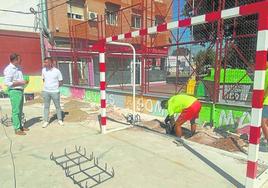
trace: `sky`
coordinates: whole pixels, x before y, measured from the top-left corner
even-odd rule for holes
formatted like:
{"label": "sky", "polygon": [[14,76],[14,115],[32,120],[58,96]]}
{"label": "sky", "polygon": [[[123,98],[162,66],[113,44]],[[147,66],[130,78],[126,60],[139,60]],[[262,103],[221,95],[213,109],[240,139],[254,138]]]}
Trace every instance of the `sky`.
{"label": "sky", "polygon": [[[182,14],[186,0],[174,0],[173,3],[173,9],[172,21],[177,21],[178,19],[178,6],[180,6],[180,20],[187,18]],[[181,39],[179,42],[189,42],[190,40],[191,34],[191,30],[189,29],[188,28],[185,32],[185,28],[180,28],[179,31],[180,37],[183,32],[184,32],[183,37]],[[195,45],[194,47],[193,45],[192,52],[194,54],[195,54],[202,48],[200,48]],[[178,29],[175,29],[173,30],[172,31],[175,37],[176,35],[177,37],[177,33]],[[175,46],[171,48],[169,53],[172,53],[173,50],[177,48],[176,46]],[[176,43],[176,41],[172,36],[172,43]],[[190,48],[190,45],[188,45],[187,44],[187,48]],[[179,46],[182,47],[186,47],[186,46]],[[194,48],[195,47],[197,48]]]}
{"label": "sky", "polygon": [[[185,18],[182,13],[184,8],[184,6],[186,2],[186,0],[174,0],[173,2],[172,17],[172,21],[177,21],[178,19],[178,9],[179,9],[178,7],[180,6],[180,20]],[[182,38],[180,41],[180,42],[184,42],[189,41],[190,34],[190,30],[188,29],[187,29]],[[175,37],[176,35],[177,37],[177,33],[178,29],[176,29],[172,30],[172,31]],[[182,32],[183,33],[185,29],[186,28],[180,28],[179,31],[180,35],[179,35],[180,37]],[[172,39],[172,43],[176,43],[176,41],[173,36],[171,39]],[[170,53],[172,53],[172,52],[176,47],[176,46],[172,48],[171,47]]]}

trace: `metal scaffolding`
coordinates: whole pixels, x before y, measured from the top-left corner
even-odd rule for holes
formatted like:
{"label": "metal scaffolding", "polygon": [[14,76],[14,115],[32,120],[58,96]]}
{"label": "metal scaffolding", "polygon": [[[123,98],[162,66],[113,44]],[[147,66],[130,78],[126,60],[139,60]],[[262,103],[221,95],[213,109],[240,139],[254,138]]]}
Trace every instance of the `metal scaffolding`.
{"label": "metal scaffolding", "polygon": [[[253,15],[245,18],[235,18],[224,20],[219,19],[215,22],[201,25],[175,29],[163,33],[143,36],[133,39],[128,39],[127,42],[132,43],[136,50],[140,68],[140,85],[137,89],[141,95],[150,93],[154,94],[169,95],[181,92],[185,92],[190,79],[194,79],[198,82],[203,84],[206,92],[205,99],[215,103],[222,99],[227,99],[231,91],[235,90],[236,86],[247,77],[252,77],[253,70],[252,67],[254,53],[257,28],[257,17]],[[239,0],[232,1],[228,0],[220,0],[209,3],[203,0],[192,0],[182,1],[168,0],[164,6],[159,2],[152,0],[141,0],[131,5],[109,13],[116,15],[117,24],[112,25],[106,21],[109,14],[99,15],[93,20],[88,20],[83,22],[69,21],[69,32],[73,65],[72,66],[72,76],[73,84],[80,85],[79,76],[79,67],[77,63],[79,59],[84,58],[91,61],[97,58],[95,53],[93,53],[91,48],[95,41],[129,31],[133,31],[184,18],[189,18],[211,12],[239,6],[246,4],[257,2],[262,0],[249,0],[245,1]],[[123,81],[128,79],[123,71],[127,69],[125,61],[131,57],[131,52],[128,48],[122,47],[112,47],[107,44],[107,51],[106,58],[114,58],[118,63],[118,65],[112,64],[107,60],[109,76],[111,81],[107,83],[107,86],[119,90],[130,90],[129,85]],[[228,85],[227,79],[228,75],[228,68],[244,69],[246,71],[244,75],[236,79],[236,83],[232,87]],[[176,63],[176,72],[171,75],[165,75],[168,69],[167,60],[172,53],[177,56]],[[141,20],[140,28],[134,28],[130,15],[135,14],[139,15]],[[180,68],[182,65],[180,57],[184,58],[190,70],[186,75]],[[164,89],[159,89],[159,85],[161,81],[157,80],[155,74],[159,74],[165,81]],[[205,81],[202,76],[212,72],[214,77],[212,81]],[[160,71],[152,70],[156,63],[161,64]],[[120,80],[122,83],[113,84],[113,79]],[[198,57],[200,52],[204,52],[202,56]],[[213,62],[209,59],[212,55]],[[93,86],[98,87],[98,82]],[[208,70],[204,70],[207,66]],[[109,67],[109,64],[114,65]]]}

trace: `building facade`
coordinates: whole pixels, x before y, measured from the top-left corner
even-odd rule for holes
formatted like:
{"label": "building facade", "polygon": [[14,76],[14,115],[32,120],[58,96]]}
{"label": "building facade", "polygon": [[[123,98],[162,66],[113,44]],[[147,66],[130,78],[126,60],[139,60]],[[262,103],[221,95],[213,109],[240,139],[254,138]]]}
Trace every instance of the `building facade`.
{"label": "building facade", "polygon": [[15,52],[21,55],[23,61],[24,73],[31,75],[36,75],[40,74],[41,70],[41,59],[40,40],[39,35],[35,29],[34,25],[35,21],[35,16],[32,14],[25,14],[23,13],[30,12],[29,7],[34,7],[35,9],[40,0],[28,0],[23,3],[19,0],[13,0],[11,1],[5,1],[1,2],[1,9],[10,10],[15,10],[22,13],[2,11],[0,13],[0,70],[0,75],[4,74],[3,73],[3,69],[9,62],[9,55]]}
{"label": "building facade", "polygon": [[[48,12],[48,25],[51,32],[54,43],[54,47],[49,50],[51,56],[57,58],[60,67],[63,71],[66,77],[66,83],[82,84],[93,86],[98,86],[98,67],[97,63],[98,59],[97,54],[91,51],[92,44],[103,38],[140,29],[158,25],[171,19],[172,11],[169,6],[172,0],[156,0],[152,1],[146,0],[74,0],[69,3],[64,4],[64,0],[55,1],[51,0],[47,0],[47,9],[59,5]],[[169,42],[170,33],[160,33],[162,34],[153,35],[141,38],[132,39],[125,41],[134,45],[137,52],[137,57],[138,61],[137,65],[139,68],[137,78],[137,82],[141,82],[142,76],[142,67],[149,66],[149,68],[159,73],[163,67],[169,50],[163,46]],[[108,67],[107,74],[111,76],[111,85],[129,84],[131,79],[129,75],[131,58],[131,52],[129,48],[122,47],[106,46],[109,50],[107,65]],[[152,76],[152,81],[159,81],[156,76]],[[148,59],[143,59],[145,52],[147,55]],[[140,62],[144,62],[145,66]],[[125,83],[118,83],[121,81]]]}

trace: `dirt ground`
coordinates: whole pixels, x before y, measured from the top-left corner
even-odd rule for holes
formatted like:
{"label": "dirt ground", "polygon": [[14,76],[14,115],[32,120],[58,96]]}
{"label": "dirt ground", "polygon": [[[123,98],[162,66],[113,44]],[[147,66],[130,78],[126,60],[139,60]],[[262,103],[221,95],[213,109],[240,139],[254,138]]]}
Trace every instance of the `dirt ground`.
{"label": "dirt ground", "polygon": [[146,121],[142,121],[141,123],[142,125],[148,128],[156,131],[162,133],[166,133],[164,126],[164,124],[160,121],[156,119],[152,120]]}
{"label": "dirt ground", "polygon": [[[195,135],[191,136],[189,135],[191,134],[189,125],[186,125],[183,129],[184,138],[197,143],[203,144],[231,152],[236,152],[240,151],[245,153],[247,149],[245,149],[248,145],[246,141],[240,138],[239,135],[229,134],[225,132],[225,133],[226,134],[222,135],[213,129],[215,128],[210,128],[198,127]],[[165,125],[160,121],[156,119],[148,121],[142,121],[141,124],[146,127],[153,130],[161,133],[165,133],[165,129],[164,127]]]}
{"label": "dirt ground", "polygon": [[25,102],[24,106],[26,106],[36,104],[43,103],[43,99],[42,95],[38,93],[39,94],[35,94],[34,99],[35,100],[30,100]]}
{"label": "dirt ground", "polygon": [[220,149],[232,152],[236,152],[238,151],[245,152],[245,149],[242,147],[246,146],[246,143],[240,139],[232,136],[228,136],[227,138],[218,138],[218,139],[211,137],[211,136],[204,133],[197,133],[197,134],[190,138],[188,139],[190,140],[199,143],[204,144]]}
{"label": "dirt ground", "polygon": [[96,112],[97,113],[98,111],[99,110],[94,107],[93,107],[86,103],[74,100],[70,100],[66,99],[67,102],[64,105],[64,121],[69,122],[80,122],[88,119],[89,118],[89,114],[88,111],[92,112]]}
{"label": "dirt ground", "polygon": [[[184,138],[185,138],[191,141],[210,146],[224,150],[232,152],[246,152],[245,147],[247,147],[247,142],[239,137],[239,135],[227,134],[226,133],[223,135],[214,130],[214,128],[198,127],[195,135],[191,136],[190,129],[190,125],[186,124],[183,128]],[[100,108],[98,105],[80,101],[69,98],[63,98],[61,101],[63,105],[64,117],[64,122],[79,122],[87,120],[95,120],[99,118]],[[165,126],[162,121],[156,118],[152,119],[148,118],[143,118],[143,115],[140,123],[139,121],[139,125],[151,130],[161,133],[165,134]],[[126,123],[127,110],[111,106],[107,106],[107,116],[108,120]],[[26,105],[31,105],[39,103],[43,103],[42,95],[37,95],[33,101],[27,101]]]}

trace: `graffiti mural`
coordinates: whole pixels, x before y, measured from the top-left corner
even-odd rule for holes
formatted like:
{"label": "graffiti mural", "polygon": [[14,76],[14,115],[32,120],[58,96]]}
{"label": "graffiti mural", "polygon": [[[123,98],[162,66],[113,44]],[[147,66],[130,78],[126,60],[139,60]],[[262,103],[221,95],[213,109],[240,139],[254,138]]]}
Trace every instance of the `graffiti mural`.
{"label": "graffiti mural", "polygon": [[[208,103],[203,103],[201,111],[200,111],[198,123],[200,124],[209,123],[213,120],[213,125],[218,128],[222,128],[226,130],[235,131],[243,130],[241,131],[248,132],[248,128],[251,120],[250,108],[229,106],[221,105],[217,105],[213,112],[213,106]],[[140,113],[151,114],[149,115],[159,116],[163,117],[167,115],[167,111],[161,108],[161,99],[154,97],[148,97],[136,96],[136,111]],[[98,90],[79,88],[61,87],[60,91],[62,95],[67,96],[72,96],[75,98],[80,99],[85,101],[100,104],[100,93]],[[107,91],[106,95],[107,103],[108,104],[124,108],[132,109],[132,96],[126,94],[114,92]]]}
{"label": "graffiti mural", "polygon": [[250,113],[246,111],[245,111],[227,110],[222,109],[220,112],[218,126],[216,127],[220,127],[223,128],[227,130],[235,131],[238,129],[242,129],[249,126],[250,125],[251,117]]}
{"label": "graffiti mural", "polygon": [[252,85],[234,85],[230,84],[232,85],[225,85],[225,86],[224,90],[225,88],[226,97],[225,95],[224,99],[229,100],[238,101],[236,100],[243,101],[247,101],[248,96],[250,92],[251,86]]}
{"label": "graffiti mural", "polygon": [[85,93],[84,100],[87,102],[99,103],[100,99],[100,92],[92,90],[86,90]]}
{"label": "graffiti mural", "polygon": [[[157,98],[143,97],[137,97],[136,100],[136,110],[137,112],[150,114],[158,116],[165,116],[167,113],[165,109],[164,111],[161,107],[161,101],[156,99]],[[132,109],[132,96],[126,96],[125,106],[130,109]]]}
{"label": "graffiti mural", "polygon": [[[24,92],[27,93],[40,93],[43,89],[43,81],[41,77],[42,76],[30,76],[29,79],[29,83],[25,89]],[[2,77],[0,77],[0,92],[1,90],[6,92],[7,88],[4,83],[4,78]]]}
{"label": "graffiti mural", "polygon": [[60,91],[61,95],[68,97],[72,96],[71,95],[70,88],[68,87],[60,87]]}
{"label": "graffiti mural", "polygon": [[249,103],[249,98],[251,94],[252,90],[252,89],[251,85],[245,85],[241,84],[239,85],[230,84],[222,86],[221,85],[220,90],[219,101],[222,102],[231,104],[235,102],[235,104],[239,105],[240,104],[245,105]]}
{"label": "graffiti mural", "polygon": [[107,102],[108,104],[123,108],[125,108],[125,104],[126,96],[118,94],[112,93],[107,93]]}
{"label": "graffiti mural", "polygon": [[84,99],[85,95],[85,89],[81,88],[77,88],[73,87],[72,89],[71,87],[71,96],[74,98],[80,99]]}

